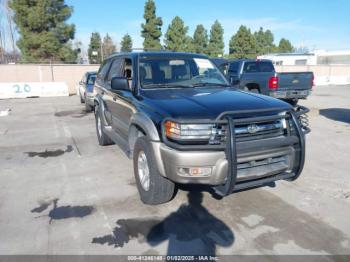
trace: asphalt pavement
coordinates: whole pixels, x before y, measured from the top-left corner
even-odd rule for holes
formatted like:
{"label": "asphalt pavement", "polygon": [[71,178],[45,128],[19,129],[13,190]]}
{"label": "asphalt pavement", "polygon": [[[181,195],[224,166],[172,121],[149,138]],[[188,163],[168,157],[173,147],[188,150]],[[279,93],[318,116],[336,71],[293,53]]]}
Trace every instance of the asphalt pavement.
{"label": "asphalt pavement", "polygon": [[328,87],[316,87],[311,97],[300,103],[312,109],[309,115],[312,131],[307,138],[307,152],[305,170],[296,182],[277,182],[275,187],[267,187],[238,193],[220,200],[216,198],[205,188],[181,186],[175,200],[159,206],[147,206],[140,201],[134,180],[132,163],[116,145],[101,147],[97,143],[94,115],[86,113],[77,96],[54,98],[43,98],[0,100],[0,110],[12,109],[0,119],[0,255],[21,254],[67,254],[71,255],[92,254],[121,254],[156,255],[193,253],[202,254],[350,254],[350,86],[332,86]]}

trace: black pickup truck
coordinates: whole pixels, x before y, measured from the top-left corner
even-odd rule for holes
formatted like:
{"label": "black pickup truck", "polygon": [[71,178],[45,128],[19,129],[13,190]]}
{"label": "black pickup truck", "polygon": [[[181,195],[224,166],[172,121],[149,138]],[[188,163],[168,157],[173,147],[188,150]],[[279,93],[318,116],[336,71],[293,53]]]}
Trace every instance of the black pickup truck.
{"label": "black pickup truck", "polygon": [[204,55],[170,52],[132,52],[113,55],[104,61],[99,70],[95,84],[95,113],[97,136],[100,145],[118,144],[133,161],[136,184],[142,201],[147,204],[159,204],[171,200],[175,193],[176,183],[209,185],[218,195],[225,196],[238,191],[262,186],[277,180],[296,180],[303,169],[305,154],[305,135],[309,130],[306,117],[307,109],[302,107],[294,107],[278,99],[242,91],[233,87],[211,61]]}
{"label": "black pickup truck", "polygon": [[271,60],[240,59],[236,60],[215,59],[213,61],[226,76],[230,82],[232,84],[243,90],[267,95],[284,100],[296,106],[298,99],[306,99],[310,93],[314,84],[314,76],[312,72],[299,72],[277,73],[276,72]]}

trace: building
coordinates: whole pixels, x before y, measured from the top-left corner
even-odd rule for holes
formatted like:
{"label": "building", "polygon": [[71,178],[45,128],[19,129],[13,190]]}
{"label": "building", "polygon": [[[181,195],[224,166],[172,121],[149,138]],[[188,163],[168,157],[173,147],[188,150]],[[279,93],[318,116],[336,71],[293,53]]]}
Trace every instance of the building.
{"label": "building", "polygon": [[334,51],[317,50],[311,53],[278,53],[262,55],[257,57],[259,59],[267,59],[272,60],[275,65],[287,65],[285,66],[292,65],[350,65],[350,50]]}

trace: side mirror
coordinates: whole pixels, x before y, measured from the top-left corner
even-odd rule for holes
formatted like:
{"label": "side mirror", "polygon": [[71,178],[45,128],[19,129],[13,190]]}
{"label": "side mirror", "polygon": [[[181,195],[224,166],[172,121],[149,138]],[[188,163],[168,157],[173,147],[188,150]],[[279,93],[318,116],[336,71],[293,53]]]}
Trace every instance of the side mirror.
{"label": "side mirror", "polygon": [[130,91],[129,87],[129,83],[127,78],[125,77],[113,77],[111,81],[111,89],[114,90],[125,90]]}

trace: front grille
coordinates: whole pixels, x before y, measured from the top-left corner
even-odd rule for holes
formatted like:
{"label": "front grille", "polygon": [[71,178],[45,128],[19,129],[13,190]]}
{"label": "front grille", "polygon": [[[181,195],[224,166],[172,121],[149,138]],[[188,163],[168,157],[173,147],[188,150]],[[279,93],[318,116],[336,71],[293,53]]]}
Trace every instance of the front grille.
{"label": "front grille", "polygon": [[[236,141],[239,142],[264,139],[276,137],[286,135],[287,133],[286,127],[283,123],[284,119],[280,120],[276,120],[259,123],[254,123],[235,125],[235,133]],[[216,131],[216,134],[213,134],[208,144],[216,144],[225,143],[226,139],[227,129],[227,124],[223,124],[215,127]]]}
{"label": "front grille", "polygon": [[260,159],[244,162],[238,162],[237,167],[237,182],[241,181],[257,179],[262,177],[269,176],[279,173],[287,171],[289,168],[289,161],[290,155],[282,155],[278,156]]}

